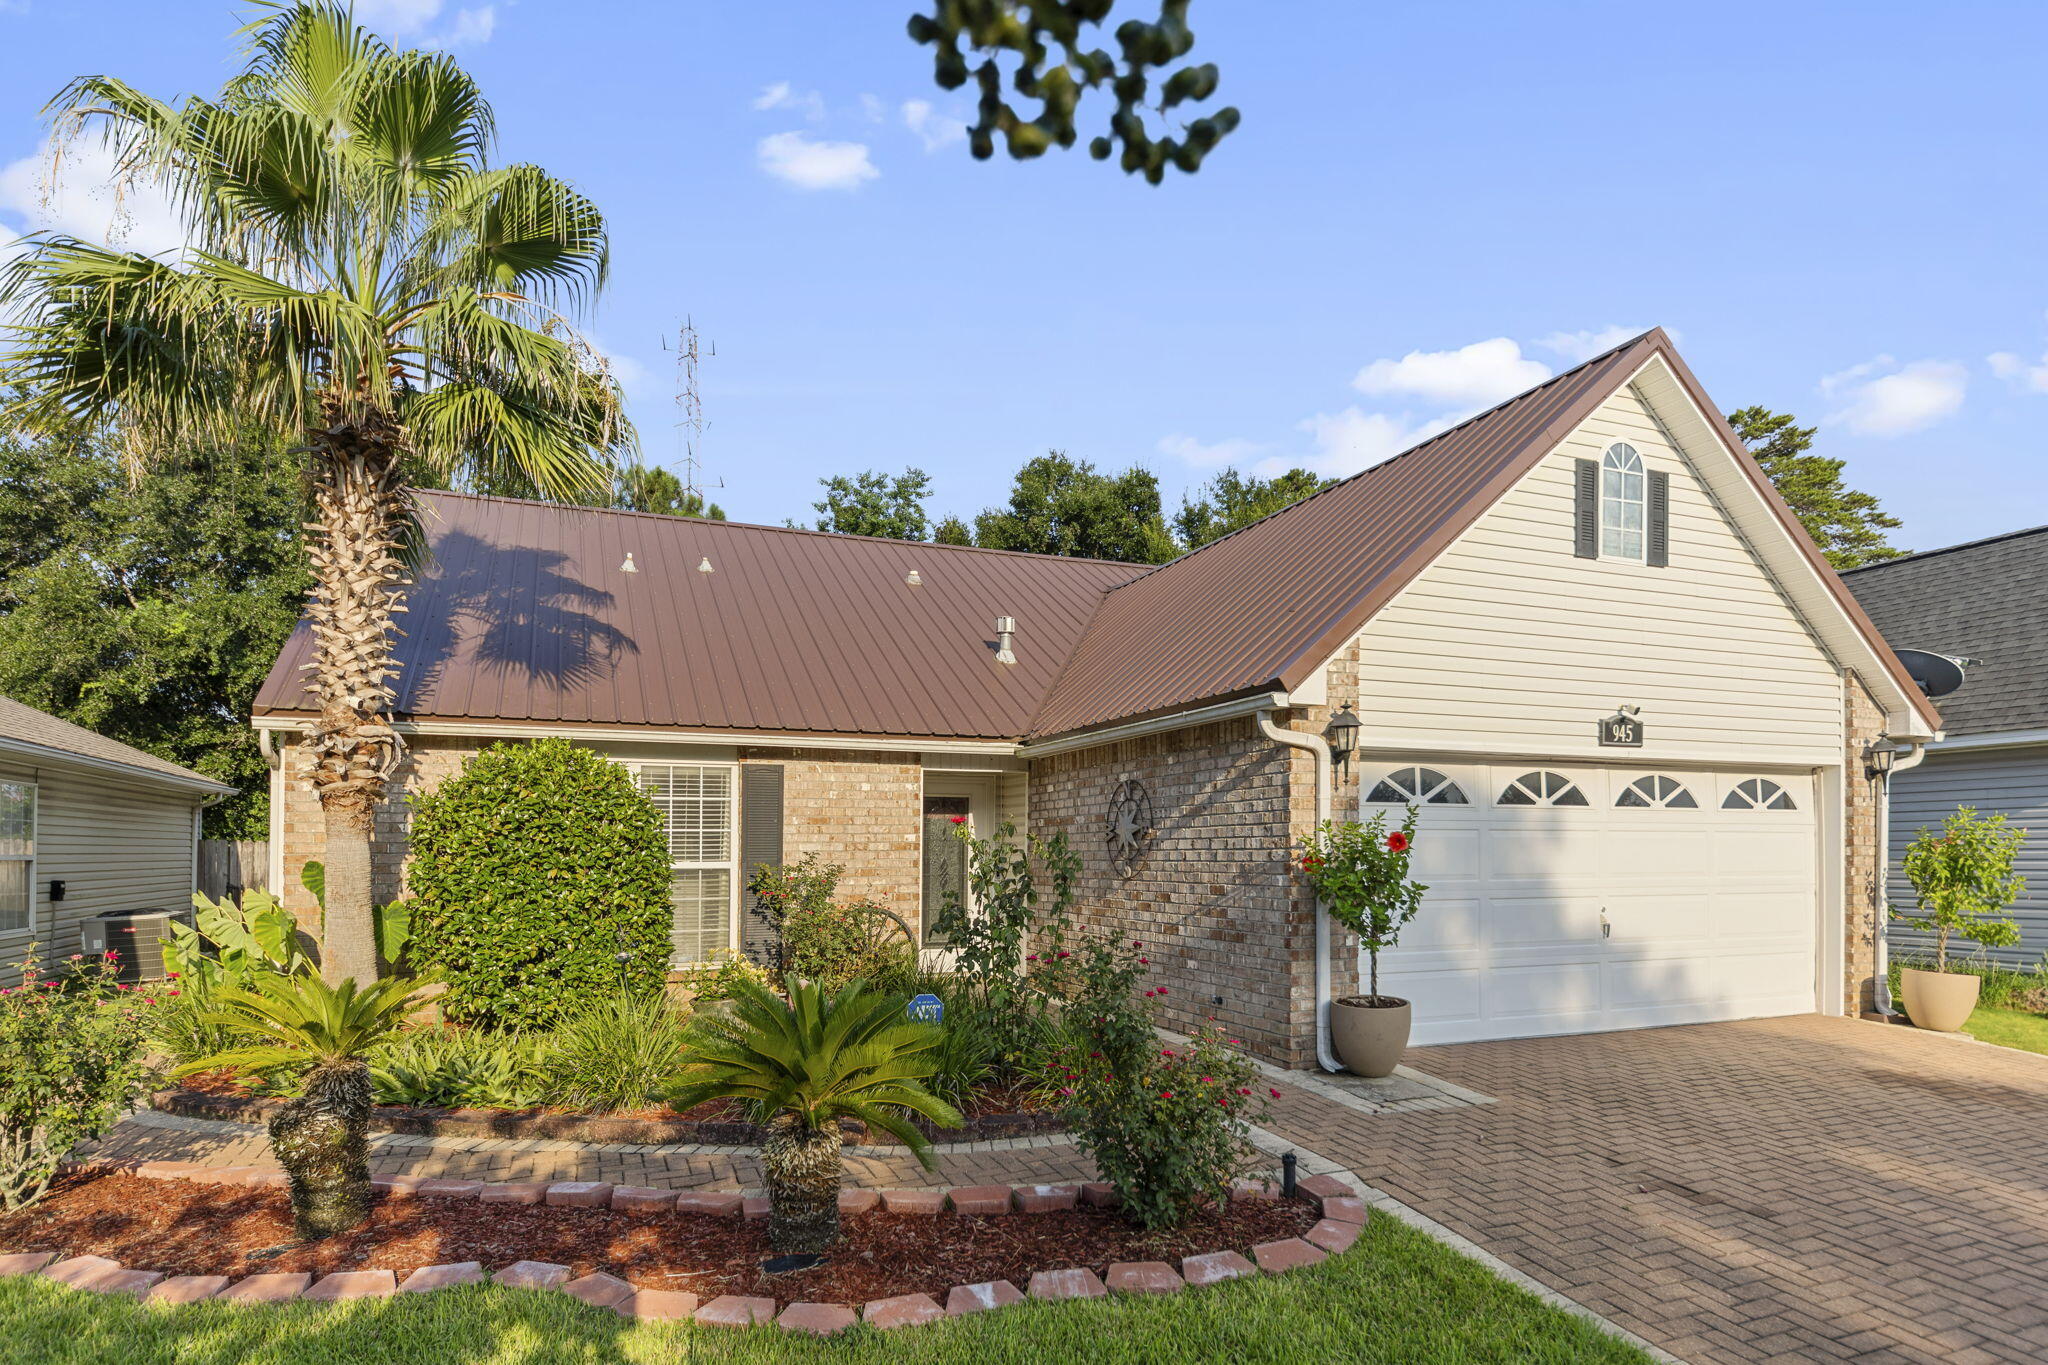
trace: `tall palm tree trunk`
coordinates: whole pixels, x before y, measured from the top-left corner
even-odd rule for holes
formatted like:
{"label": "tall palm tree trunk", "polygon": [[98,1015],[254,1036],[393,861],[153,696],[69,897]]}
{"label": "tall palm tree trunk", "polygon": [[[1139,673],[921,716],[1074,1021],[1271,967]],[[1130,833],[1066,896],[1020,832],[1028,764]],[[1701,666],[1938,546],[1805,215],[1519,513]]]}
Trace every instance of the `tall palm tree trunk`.
{"label": "tall palm tree trunk", "polygon": [[307,611],[316,643],[310,688],[319,703],[319,719],[307,742],[315,761],[312,782],[322,807],[325,830],[325,921],[321,930],[323,976],[332,984],[350,977],[366,985],[378,975],[371,880],[373,819],[404,746],[391,724],[397,666],[392,657],[393,619],[408,581],[400,554],[410,509],[402,478],[403,433],[391,415],[371,410],[345,410],[339,399],[327,401],[320,426],[309,432],[315,519],[307,525],[314,582]]}
{"label": "tall palm tree trunk", "polygon": [[268,1129],[274,1152],[288,1175],[296,1235],[305,1241],[358,1227],[368,1215],[372,1195],[366,1139],[372,1099],[368,1067],[358,1059],[317,1066],[307,1076],[303,1093],[280,1108],[269,1121]]}
{"label": "tall palm tree trunk", "polygon": [[770,1190],[769,1240],[774,1250],[791,1253],[825,1252],[839,1236],[838,1198],[842,1173],[840,1134],[835,1124],[813,1129],[787,1113],[772,1120],[762,1151],[764,1171]]}

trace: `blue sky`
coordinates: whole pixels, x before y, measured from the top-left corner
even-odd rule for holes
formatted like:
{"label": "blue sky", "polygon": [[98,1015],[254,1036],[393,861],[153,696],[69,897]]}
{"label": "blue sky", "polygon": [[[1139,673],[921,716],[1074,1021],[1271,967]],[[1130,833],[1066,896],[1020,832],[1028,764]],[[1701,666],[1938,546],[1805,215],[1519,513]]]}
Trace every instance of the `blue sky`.
{"label": "blue sky", "polygon": [[[740,520],[807,517],[820,475],[915,464],[935,476],[935,510],[971,513],[1001,498],[1018,463],[1052,446],[1110,468],[1139,463],[1158,472],[1171,504],[1221,463],[1350,472],[1574,360],[1608,336],[1663,324],[1725,408],[1758,401],[1823,425],[1821,446],[1906,522],[1900,541],[1922,549],[2048,521],[2048,185],[2041,55],[2048,50],[2048,6],[2029,4],[1393,4],[1346,0],[1195,0],[1197,54],[1217,63],[1244,123],[1197,174],[1152,187],[1073,151],[1032,163],[972,162],[957,132],[968,103],[933,86],[927,53],[903,36],[911,0],[632,3],[628,0],[363,0],[358,11],[394,39],[451,46],[482,80],[498,112],[502,152],[572,178],[607,211],[614,233],[613,280],[592,329],[626,380],[650,460],[674,463],[673,358],[661,345],[689,315],[705,340],[703,463],[717,499]],[[43,195],[40,105],[73,75],[107,71],[161,95],[212,89],[231,71],[238,7],[213,0],[0,0],[0,238],[47,220],[104,232],[113,208],[82,165]],[[127,240],[143,246],[166,230],[139,201]]]}

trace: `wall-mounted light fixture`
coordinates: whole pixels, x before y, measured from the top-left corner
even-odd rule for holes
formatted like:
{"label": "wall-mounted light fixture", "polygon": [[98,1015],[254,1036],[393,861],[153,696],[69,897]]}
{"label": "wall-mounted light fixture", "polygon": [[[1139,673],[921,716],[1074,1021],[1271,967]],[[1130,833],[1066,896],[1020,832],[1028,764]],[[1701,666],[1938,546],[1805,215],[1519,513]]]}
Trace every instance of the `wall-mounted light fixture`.
{"label": "wall-mounted light fixture", "polygon": [[1866,775],[1872,779],[1883,777],[1891,772],[1900,748],[1885,738],[1880,738],[1866,747],[1864,752]]}
{"label": "wall-mounted light fixture", "polygon": [[1356,748],[1361,722],[1348,704],[1332,718],[1324,731],[1324,737],[1329,744],[1333,766],[1341,771],[1346,768]]}

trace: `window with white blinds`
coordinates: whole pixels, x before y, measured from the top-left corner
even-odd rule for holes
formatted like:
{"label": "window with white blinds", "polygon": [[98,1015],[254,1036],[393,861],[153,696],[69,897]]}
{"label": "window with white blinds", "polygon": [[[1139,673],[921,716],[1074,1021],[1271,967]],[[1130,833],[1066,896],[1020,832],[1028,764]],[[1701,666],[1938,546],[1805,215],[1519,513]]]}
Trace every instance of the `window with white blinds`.
{"label": "window with white blinds", "polygon": [[734,947],[734,896],[736,879],[734,769],[719,765],[641,764],[635,766],[636,782],[662,813],[669,844],[672,871],[673,961],[678,967],[707,962]]}
{"label": "window with white blinds", "polygon": [[36,789],[33,785],[15,782],[0,782],[0,932],[28,930],[33,909],[33,870],[36,805]]}

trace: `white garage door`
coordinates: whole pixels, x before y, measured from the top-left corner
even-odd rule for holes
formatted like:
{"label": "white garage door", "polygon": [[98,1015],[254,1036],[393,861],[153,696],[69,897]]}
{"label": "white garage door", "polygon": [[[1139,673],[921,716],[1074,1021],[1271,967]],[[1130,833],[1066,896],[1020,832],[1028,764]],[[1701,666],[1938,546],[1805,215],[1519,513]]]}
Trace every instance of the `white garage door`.
{"label": "white garage door", "polygon": [[[1381,956],[1381,990],[1415,1002],[1415,1043],[1438,1043],[1592,1031],[1808,1012],[1816,1006],[1815,955],[1818,917],[1814,783],[1810,775],[1524,763],[1480,764],[1418,759],[1359,764],[1364,791],[1385,800],[1412,792],[1422,809],[1412,865],[1430,890],[1399,946]],[[1399,807],[1368,802],[1366,812],[1384,808],[1398,824]]]}

